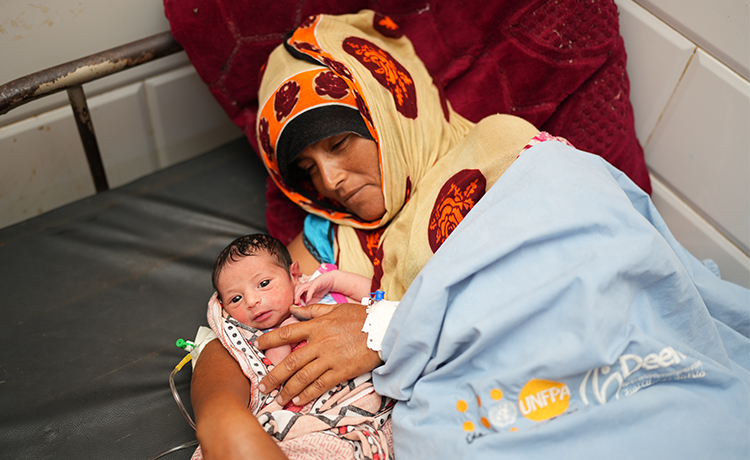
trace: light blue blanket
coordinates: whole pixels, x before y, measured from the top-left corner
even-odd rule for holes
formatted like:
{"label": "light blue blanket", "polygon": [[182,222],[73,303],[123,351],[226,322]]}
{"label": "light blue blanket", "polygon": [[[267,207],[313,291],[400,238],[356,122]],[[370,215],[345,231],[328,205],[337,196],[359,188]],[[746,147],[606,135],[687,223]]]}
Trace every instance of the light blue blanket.
{"label": "light blue blanket", "polygon": [[602,159],[555,142],[545,142],[524,153],[488,192],[423,269],[402,300],[383,341],[386,364],[374,372],[376,391],[401,401],[393,412],[396,459],[464,458],[468,459],[591,458],[748,458],[750,454],[750,291],[717,278],[675,240],[646,194]]}

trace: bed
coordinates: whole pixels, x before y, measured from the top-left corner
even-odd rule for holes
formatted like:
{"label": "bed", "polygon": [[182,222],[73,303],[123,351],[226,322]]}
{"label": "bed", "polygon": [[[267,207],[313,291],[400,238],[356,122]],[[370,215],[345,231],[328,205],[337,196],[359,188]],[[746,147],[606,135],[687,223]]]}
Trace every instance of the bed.
{"label": "bed", "polygon": [[[167,377],[186,353],[175,346],[177,338],[193,339],[199,326],[205,323],[205,304],[212,292],[208,269],[218,253],[234,235],[263,230],[265,174],[243,139],[123,187],[66,206],[0,232],[0,290],[4,293],[2,331],[3,350],[0,401],[0,440],[2,458],[146,458],[195,439],[193,430],[186,422],[171,395]],[[189,409],[189,367],[176,375],[176,387]],[[189,458],[190,454],[183,451],[166,458]]]}
{"label": "bed", "polygon": [[[253,2],[164,1],[176,45],[163,37],[173,49],[184,48],[200,75],[224,109],[248,137],[110,191],[98,170],[95,140],[89,156],[93,180],[101,193],[0,231],[0,290],[4,295],[0,340],[4,355],[0,362],[0,444],[5,458],[148,458],[194,440],[194,434],[171,395],[167,377],[185,353],[174,345],[178,338],[190,339],[205,321],[205,304],[211,294],[210,268],[216,255],[234,236],[265,230],[287,241],[300,229],[301,217],[268,181],[266,173],[253,152],[258,70],[269,50],[292,28],[313,12],[343,13],[369,6],[393,17],[417,44],[416,48],[457,110],[475,121],[495,111],[517,114],[587,150],[596,151],[624,171],[644,190],[650,190],[643,154],[634,133],[623,43],[617,32],[617,12],[613,2],[597,2],[597,14],[576,2],[494,2],[492,11],[452,6],[453,2],[301,2],[276,2],[266,11],[246,14]],[[176,374],[176,388],[189,410],[189,369]],[[491,100],[471,88],[495,89],[499,96]],[[191,449],[182,449],[166,458],[190,458]],[[570,21],[586,23],[586,28],[557,28]],[[507,18],[499,26],[490,18]]]}

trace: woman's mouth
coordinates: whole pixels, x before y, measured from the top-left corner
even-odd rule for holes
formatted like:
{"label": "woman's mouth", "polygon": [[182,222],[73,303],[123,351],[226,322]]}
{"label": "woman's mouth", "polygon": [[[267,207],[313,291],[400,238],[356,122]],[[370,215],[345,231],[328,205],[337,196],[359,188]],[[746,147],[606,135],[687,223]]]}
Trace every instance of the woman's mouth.
{"label": "woman's mouth", "polygon": [[358,201],[358,196],[360,193],[364,188],[364,186],[357,188],[345,195],[343,202],[344,206],[350,207],[354,202]]}

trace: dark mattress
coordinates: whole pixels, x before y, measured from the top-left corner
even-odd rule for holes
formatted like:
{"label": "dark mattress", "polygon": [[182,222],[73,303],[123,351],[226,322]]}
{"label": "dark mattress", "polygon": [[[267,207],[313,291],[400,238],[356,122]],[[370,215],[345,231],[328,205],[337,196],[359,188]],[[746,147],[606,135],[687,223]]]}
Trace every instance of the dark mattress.
{"label": "dark mattress", "polygon": [[[77,202],[0,231],[0,287],[2,311],[0,333],[0,458],[19,459],[73,458],[78,459],[148,459],[172,447],[195,439],[193,430],[186,422],[172,397],[168,383],[169,374],[186,353],[174,346],[177,338],[193,339],[199,326],[205,324],[206,303],[212,291],[210,276],[215,255],[234,237],[264,229],[264,196],[266,172],[244,139],[116,189]],[[189,397],[190,364],[176,375],[177,387],[190,412]],[[163,457],[169,459],[190,458],[192,447]]]}

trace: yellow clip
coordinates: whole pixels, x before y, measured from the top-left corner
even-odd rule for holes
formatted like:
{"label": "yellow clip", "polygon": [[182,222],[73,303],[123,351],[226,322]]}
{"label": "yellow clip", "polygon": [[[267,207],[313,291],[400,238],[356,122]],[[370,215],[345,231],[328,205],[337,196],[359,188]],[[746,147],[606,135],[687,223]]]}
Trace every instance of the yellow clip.
{"label": "yellow clip", "polygon": [[178,371],[180,371],[185,364],[189,362],[192,358],[192,356],[191,354],[187,354],[175,368]]}

